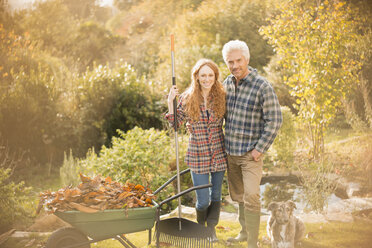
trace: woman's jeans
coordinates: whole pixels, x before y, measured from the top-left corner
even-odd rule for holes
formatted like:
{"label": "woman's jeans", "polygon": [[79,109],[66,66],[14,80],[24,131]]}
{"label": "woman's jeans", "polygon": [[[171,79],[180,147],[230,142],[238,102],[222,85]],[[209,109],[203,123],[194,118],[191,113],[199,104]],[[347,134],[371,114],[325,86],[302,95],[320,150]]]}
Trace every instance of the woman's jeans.
{"label": "woman's jeans", "polygon": [[221,201],[221,192],[223,180],[225,172],[225,171],[212,172],[207,174],[198,174],[191,171],[191,175],[193,182],[194,186],[209,184],[211,179],[212,186],[213,187],[196,190],[196,209],[201,211],[206,210],[212,201]]}

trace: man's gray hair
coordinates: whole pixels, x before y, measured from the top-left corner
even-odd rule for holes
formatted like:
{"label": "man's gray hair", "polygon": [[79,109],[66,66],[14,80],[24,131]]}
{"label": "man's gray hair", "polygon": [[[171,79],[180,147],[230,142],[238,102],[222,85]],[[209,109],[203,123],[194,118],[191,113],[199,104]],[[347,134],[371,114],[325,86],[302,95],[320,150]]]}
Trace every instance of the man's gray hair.
{"label": "man's gray hair", "polygon": [[242,51],[242,55],[248,60],[250,59],[250,54],[249,49],[247,45],[244,41],[236,40],[231,40],[225,44],[222,50],[223,60],[224,58],[225,63],[227,63],[226,58],[227,60],[227,56],[231,51],[235,50],[238,50]]}

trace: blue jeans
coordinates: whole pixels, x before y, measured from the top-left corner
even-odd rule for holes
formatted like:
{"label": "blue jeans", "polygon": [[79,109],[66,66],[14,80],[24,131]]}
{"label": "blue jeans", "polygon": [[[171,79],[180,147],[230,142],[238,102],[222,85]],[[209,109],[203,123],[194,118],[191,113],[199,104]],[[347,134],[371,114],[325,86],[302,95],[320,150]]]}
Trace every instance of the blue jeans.
{"label": "blue jeans", "polygon": [[213,173],[203,174],[198,174],[191,171],[191,175],[193,182],[194,186],[204,185],[205,184],[209,184],[210,182],[210,177],[211,179],[212,186],[213,187],[196,190],[196,209],[202,211],[207,209],[211,201],[221,201],[221,190],[225,171],[211,172]]}

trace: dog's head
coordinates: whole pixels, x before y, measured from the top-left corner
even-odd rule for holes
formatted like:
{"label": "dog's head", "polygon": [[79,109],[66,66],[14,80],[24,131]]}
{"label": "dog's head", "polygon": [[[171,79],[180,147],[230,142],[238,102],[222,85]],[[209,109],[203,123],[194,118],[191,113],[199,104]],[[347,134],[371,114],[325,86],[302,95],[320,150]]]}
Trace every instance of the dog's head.
{"label": "dog's head", "polygon": [[268,207],[268,210],[271,211],[272,215],[272,218],[274,218],[278,224],[284,224],[288,223],[292,215],[293,211],[296,207],[296,205],[293,201],[289,200],[285,202],[271,202]]}

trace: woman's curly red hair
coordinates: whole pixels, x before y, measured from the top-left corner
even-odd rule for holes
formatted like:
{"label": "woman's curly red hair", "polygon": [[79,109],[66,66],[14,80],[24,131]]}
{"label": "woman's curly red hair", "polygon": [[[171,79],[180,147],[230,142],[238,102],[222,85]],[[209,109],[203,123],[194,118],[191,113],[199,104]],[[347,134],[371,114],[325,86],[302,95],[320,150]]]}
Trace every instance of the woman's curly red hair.
{"label": "woman's curly red hair", "polygon": [[198,121],[200,117],[200,106],[203,102],[202,90],[198,78],[198,74],[201,68],[206,65],[211,68],[214,72],[215,76],[215,82],[212,87],[209,93],[208,100],[208,104],[207,108],[212,110],[217,117],[217,118],[221,118],[224,116],[226,109],[226,103],[225,96],[226,94],[221,82],[219,80],[219,71],[218,67],[212,60],[208,59],[199,59],[196,63],[192,70],[191,77],[191,84],[187,90],[183,94],[185,106],[185,110],[188,116],[194,121]]}

